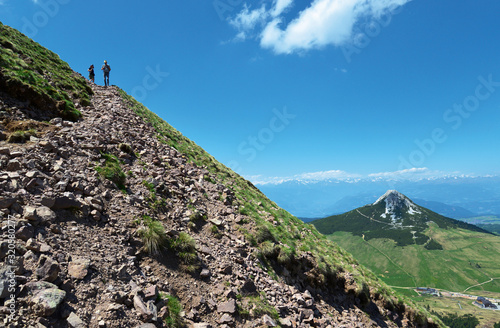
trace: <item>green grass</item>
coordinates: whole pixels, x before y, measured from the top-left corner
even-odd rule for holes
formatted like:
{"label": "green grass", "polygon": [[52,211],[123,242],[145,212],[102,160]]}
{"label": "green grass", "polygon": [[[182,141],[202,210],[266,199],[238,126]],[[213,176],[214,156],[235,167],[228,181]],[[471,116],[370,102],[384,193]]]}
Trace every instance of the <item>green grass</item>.
{"label": "green grass", "polygon": [[194,239],[188,234],[182,231],[177,237],[170,241],[170,248],[174,250],[179,258],[182,264],[181,268],[185,271],[192,274],[198,270],[200,266],[199,260],[196,249],[196,243]]}
{"label": "green grass", "polygon": [[74,107],[77,102],[84,106],[89,105],[92,91],[83,77],[73,72],[67,63],[61,60],[58,55],[46,49],[14,29],[0,23],[0,87],[12,97],[23,100],[28,100],[41,110],[47,110],[53,116],[60,116],[66,119],[75,120],[81,117],[81,113]]}
{"label": "green grass", "polygon": [[260,318],[266,314],[270,316],[274,320],[276,324],[279,324],[279,316],[278,312],[267,300],[266,294],[263,291],[260,295],[242,296],[240,301],[242,304],[240,311],[239,309],[240,314],[248,319],[253,318]]}
{"label": "green grass", "polygon": [[[440,229],[435,225],[431,225],[426,234],[443,246],[443,250],[428,250],[422,245],[411,245],[399,248],[394,241],[387,239],[372,239],[366,242],[360,237],[344,232],[337,232],[328,237],[339,244],[354,255],[361,263],[369,268],[391,286],[414,287],[421,286],[439,288],[460,292],[473,285],[487,281],[492,277],[500,277],[500,238],[496,236],[462,229]],[[500,281],[496,280],[492,282],[472,289],[478,291],[489,291],[500,292]]]}
{"label": "green grass", "polygon": [[182,319],[181,313],[183,309],[179,299],[174,296],[160,292],[159,298],[167,300],[168,315],[164,320],[165,326],[169,328],[179,328],[186,327]]}
{"label": "green grass", "polygon": [[142,225],[137,231],[137,233],[143,242],[144,246],[143,247],[149,254],[158,255],[167,247],[168,243],[168,239],[165,233],[164,227],[160,222],[155,220],[148,216],[144,216],[142,221]]}
{"label": "green grass", "polygon": [[37,136],[37,134],[36,130],[32,129],[25,131],[20,130],[12,133],[7,140],[7,142],[12,143],[24,143],[28,141],[29,141],[31,136]]}
{"label": "green grass", "polygon": [[126,176],[121,167],[121,162],[115,155],[104,153],[100,154],[104,160],[104,165],[98,165],[94,168],[100,175],[109,180],[115,183],[117,187],[121,190],[125,191]]}

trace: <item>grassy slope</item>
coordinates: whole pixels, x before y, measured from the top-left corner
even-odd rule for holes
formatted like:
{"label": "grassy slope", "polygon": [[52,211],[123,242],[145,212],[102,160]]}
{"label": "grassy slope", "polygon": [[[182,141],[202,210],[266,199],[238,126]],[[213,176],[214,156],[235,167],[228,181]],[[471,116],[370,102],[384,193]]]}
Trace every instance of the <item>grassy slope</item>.
{"label": "grassy slope", "polygon": [[[251,216],[255,221],[257,226],[257,231],[248,231],[244,232],[252,243],[259,248],[264,256],[273,252],[278,259],[278,263],[286,265],[286,256],[296,257],[303,252],[311,252],[320,267],[322,274],[347,272],[351,273],[357,282],[358,286],[370,286],[371,293],[377,293],[390,302],[411,304],[415,305],[411,300],[395,292],[363,265],[359,265],[358,261],[351,255],[317,231],[314,226],[306,224],[279,207],[256,188],[251,183],[217,161],[200,147],[190,140],[122,90],[120,90],[123,98],[127,101],[137,114],[143,117],[155,127],[159,140],[175,148],[184,154],[196,164],[207,168],[216,178],[234,191],[240,207],[240,213]],[[272,237],[261,238],[261,231],[271,232]],[[422,307],[416,306],[419,312],[427,316],[431,315]],[[433,317],[434,322],[440,322],[437,318]],[[270,252],[269,247],[274,248]]]}
{"label": "grassy slope", "polygon": [[58,55],[41,46],[14,29],[0,23],[0,82],[1,90],[13,97],[20,100],[30,100],[31,104],[41,109],[49,109],[53,114],[67,119],[76,120],[82,115],[75,107],[75,102],[78,102],[84,106],[90,104],[90,96],[92,91],[83,77],[73,72],[69,65],[60,59]]}
{"label": "grassy slope", "polygon": [[[366,241],[359,237],[345,232],[338,232],[330,235],[329,239],[333,240],[350,252],[358,261],[372,270],[388,284],[394,286],[411,287],[420,286],[440,288],[452,291],[460,292],[473,285],[484,282],[490,279],[500,277],[500,238],[496,236],[462,229],[441,229],[433,224],[425,233],[443,246],[443,250],[426,250],[422,245],[411,245],[398,248],[392,240],[384,239],[373,239]],[[500,280],[496,280],[490,283],[470,289],[474,291],[492,291],[500,293]]]}

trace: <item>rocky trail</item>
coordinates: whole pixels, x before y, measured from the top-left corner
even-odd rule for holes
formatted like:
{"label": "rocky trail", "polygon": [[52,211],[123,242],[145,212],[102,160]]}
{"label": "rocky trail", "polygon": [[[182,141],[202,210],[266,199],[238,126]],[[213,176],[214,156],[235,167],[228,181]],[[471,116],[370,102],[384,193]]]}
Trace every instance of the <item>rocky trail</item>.
{"label": "rocky trail", "polygon": [[[411,326],[408,318],[375,306],[370,316],[358,307],[360,301],[340,288],[336,294],[329,294],[285,273],[283,278],[270,274],[256,256],[256,250],[245,238],[244,231],[251,232],[255,229],[252,220],[241,214],[230,186],[215,183],[208,170],[190,163],[181,153],[159,141],[151,124],[147,123],[125,103],[117,89],[92,85],[94,95],[90,106],[78,108],[84,117],[75,123],[56,118],[43,125],[39,120],[43,115],[23,104],[2,96],[0,105],[10,113],[9,122],[31,122],[42,131],[22,145],[0,141],[0,210],[3,238],[0,245],[0,322],[7,327],[175,327],[184,325],[188,327],[391,327]],[[149,216],[161,222],[169,237],[190,236],[195,256],[186,261],[181,252],[170,251],[156,256],[147,253],[137,232],[145,223]],[[95,167],[107,165],[104,154],[116,156],[126,177],[122,191],[117,185],[99,174]],[[15,260],[9,256],[9,221],[15,225]],[[15,268],[16,292],[8,292],[12,268]],[[173,306],[177,299],[183,309],[177,314]],[[309,263],[308,254],[302,254],[298,261]]]}

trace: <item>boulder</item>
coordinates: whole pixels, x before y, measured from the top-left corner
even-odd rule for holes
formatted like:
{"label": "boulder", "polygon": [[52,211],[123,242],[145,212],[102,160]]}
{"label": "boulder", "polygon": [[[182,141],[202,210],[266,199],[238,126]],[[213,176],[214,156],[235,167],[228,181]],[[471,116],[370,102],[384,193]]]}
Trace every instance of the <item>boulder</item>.
{"label": "boulder", "polygon": [[56,217],[57,217],[56,213],[46,206],[41,206],[36,209],[36,213],[39,218],[40,218],[42,222],[51,222],[55,221]]}
{"label": "boulder", "polygon": [[48,289],[44,289],[35,294],[31,299],[31,303],[36,315],[46,317],[54,314],[58,307],[63,301],[67,293],[57,288],[50,288]]}
{"label": "boulder", "polygon": [[236,301],[233,299],[229,300],[229,301],[219,304],[217,308],[217,311],[221,313],[230,313],[232,314],[236,312]]}
{"label": "boulder", "polygon": [[26,226],[22,226],[15,234],[16,238],[26,241],[34,237],[35,230],[33,226],[29,225],[24,225]]}
{"label": "boulder", "polygon": [[81,204],[75,197],[71,192],[65,192],[63,196],[56,197],[55,200],[54,204],[51,209],[56,209],[81,208]]}

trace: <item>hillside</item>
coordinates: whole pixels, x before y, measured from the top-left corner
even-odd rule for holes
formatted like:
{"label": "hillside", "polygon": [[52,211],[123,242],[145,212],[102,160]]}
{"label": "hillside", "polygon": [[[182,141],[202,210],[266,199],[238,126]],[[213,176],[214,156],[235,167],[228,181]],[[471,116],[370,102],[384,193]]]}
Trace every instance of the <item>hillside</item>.
{"label": "hillside", "polygon": [[460,221],[445,217],[416,204],[402,194],[394,190],[389,190],[372,204],[369,204],[362,207],[343,214],[328,217],[311,222],[320,232],[327,235],[337,231],[341,231],[350,232],[358,236],[364,236],[364,239],[369,240],[373,238],[386,238],[394,240],[398,246],[403,246],[415,244],[420,245],[424,245],[428,249],[439,249],[441,245],[424,234],[431,222],[435,223],[440,229],[461,228],[476,232],[490,233],[485,230],[473,225]]}
{"label": "hillside", "polygon": [[424,286],[460,292],[471,286],[490,281],[471,290],[500,292],[500,281],[491,278],[500,277],[500,238],[475,226],[443,217],[416,204],[400,193],[389,191],[373,204],[365,206],[342,215],[319,220],[313,222],[319,231],[328,235],[328,237],[350,252],[360,261],[390,285],[402,287],[413,287]]}
{"label": "hillside", "polygon": [[311,227],[279,208],[250,183],[221,164],[195,144],[117,87],[105,88],[89,84],[54,54],[7,26],[0,25],[1,60],[0,129],[4,141],[0,141],[0,212],[4,239],[0,246],[0,316],[7,327],[274,327],[443,327],[439,320],[397,294],[351,256]]}

